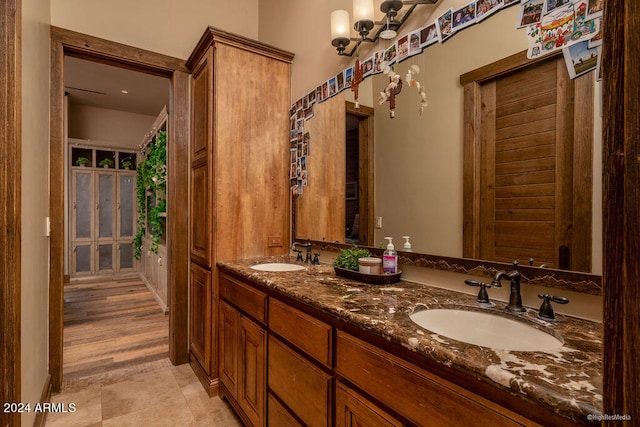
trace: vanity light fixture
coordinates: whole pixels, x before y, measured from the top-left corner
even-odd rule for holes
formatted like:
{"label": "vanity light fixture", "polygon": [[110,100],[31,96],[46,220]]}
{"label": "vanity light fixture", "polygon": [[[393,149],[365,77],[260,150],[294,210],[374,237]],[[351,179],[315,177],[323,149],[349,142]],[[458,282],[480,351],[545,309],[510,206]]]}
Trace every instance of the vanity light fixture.
{"label": "vanity light fixture", "polygon": [[[349,13],[345,10],[336,10],[331,13],[331,30],[332,44],[341,56],[352,56],[362,42],[376,42],[378,38],[387,39],[395,38],[399,29],[417,5],[424,4],[434,5],[440,0],[410,0],[406,1],[394,0],[383,0],[380,5],[380,11],[384,13],[382,21],[374,21],[374,11],[373,0],[353,0],[354,29],[359,36],[353,39],[350,35],[350,24]],[[398,21],[396,18],[403,5],[411,5],[405,14]],[[345,53],[346,48],[352,41],[357,43],[349,53]],[[379,27],[372,39],[369,34],[376,25]]]}
{"label": "vanity light fixture", "polygon": [[120,91],[122,92],[120,93],[124,94],[128,94],[128,91],[124,89]]}

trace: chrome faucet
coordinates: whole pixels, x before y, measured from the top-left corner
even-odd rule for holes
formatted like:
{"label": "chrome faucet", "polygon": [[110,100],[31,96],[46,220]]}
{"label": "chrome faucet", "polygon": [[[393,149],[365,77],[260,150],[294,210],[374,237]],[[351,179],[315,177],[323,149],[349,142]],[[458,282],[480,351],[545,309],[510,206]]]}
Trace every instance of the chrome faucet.
{"label": "chrome faucet", "polygon": [[293,242],[291,249],[291,250],[296,252],[298,253],[297,257],[297,261],[303,261],[302,258],[301,250],[296,249],[296,246],[300,246],[306,248],[306,257],[305,262],[311,262],[312,260],[311,254],[312,246],[310,240],[308,240],[307,243],[303,244],[298,242]]}
{"label": "chrome faucet", "polygon": [[521,273],[517,269],[518,265],[518,261],[513,261],[513,269],[511,272],[507,273],[503,271],[498,272],[492,281],[491,286],[496,287],[501,287],[501,280],[506,279],[510,280],[510,292],[509,303],[506,308],[508,310],[512,312],[525,312],[526,310],[522,305],[522,300],[520,290]]}

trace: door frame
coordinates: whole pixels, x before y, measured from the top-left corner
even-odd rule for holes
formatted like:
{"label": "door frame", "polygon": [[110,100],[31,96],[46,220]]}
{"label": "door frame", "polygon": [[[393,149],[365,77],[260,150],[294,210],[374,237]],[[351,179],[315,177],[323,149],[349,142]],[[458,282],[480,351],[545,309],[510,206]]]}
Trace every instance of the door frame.
{"label": "door frame", "polygon": [[374,114],[375,110],[373,108],[360,105],[357,109],[354,102],[346,101],[345,106],[346,113],[357,116],[359,120],[358,129],[359,158],[358,189],[359,213],[367,212],[367,215],[360,214],[359,228],[361,236],[365,232],[366,241],[359,243],[362,245],[367,245],[372,246],[374,242],[374,182]]}
{"label": "door frame", "polygon": [[[566,93],[562,94],[570,110],[575,126],[559,127],[556,131],[556,138],[571,146],[571,155],[564,156],[560,153],[556,153],[557,162],[571,166],[573,179],[569,179],[555,188],[561,188],[571,195],[571,203],[564,205],[557,205],[556,222],[559,218],[568,218],[573,226],[556,231],[556,239],[572,248],[572,270],[591,271],[592,188],[593,116],[593,92],[594,82],[592,72],[574,79],[560,84]],[[482,86],[499,77],[544,62],[555,61],[560,72],[564,74],[564,61],[557,63],[563,57],[561,52],[554,53],[535,59],[528,59],[525,50],[459,76],[464,89],[464,140],[463,213],[463,258],[486,259],[481,250],[483,244],[482,233],[484,227],[481,192],[485,149],[485,143],[482,133],[482,106],[481,94]]]}
{"label": "door frame", "polygon": [[53,392],[60,391],[62,383],[63,328],[64,248],[64,170],[66,166],[64,162],[65,139],[64,130],[64,59],[66,55],[168,78],[170,79],[169,126],[167,193],[167,215],[171,222],[167,230],[168,265],[169,343],[169,357],[174,366],[188,362],[188,305],[188,240],[188,220],[181,210],[188,205],[189,140],[189,72],[183,60],[60,28],[51,26],[50,145],[50,183],[49,206],[51,221],[49,294],[49,367]]}
{"label": "door frame", "polygon": [[[0,51],[4,53],[0,70],[0,134],[0,231],[0,290],[0,322],[2,329],[0,336],[0,402],[20,402],[21,394],[21,217],[21,197],[22,181],[21,177],[22,115],[22,31],[21,15],[22,5],[21,0],[7,0],[0,2]],[[21,415],[16,411],[10,414],[0,410],[0,426],[20,426]]]}

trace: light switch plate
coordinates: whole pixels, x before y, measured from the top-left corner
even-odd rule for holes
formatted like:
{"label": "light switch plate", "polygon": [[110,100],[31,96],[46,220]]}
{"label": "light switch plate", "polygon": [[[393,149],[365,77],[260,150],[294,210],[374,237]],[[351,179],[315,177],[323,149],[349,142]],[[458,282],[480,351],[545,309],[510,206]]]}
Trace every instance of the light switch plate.
{"label": "light switch plate", "polygon": [[376,229],[381,229],[382,227],[382,217],[375,217],[375,225]]}
{"label": "light switch plate", "polygon": [[282,241],[282,237],[280,236],[269,236],[268,241],[268,247],[281,247],[283,246]]}

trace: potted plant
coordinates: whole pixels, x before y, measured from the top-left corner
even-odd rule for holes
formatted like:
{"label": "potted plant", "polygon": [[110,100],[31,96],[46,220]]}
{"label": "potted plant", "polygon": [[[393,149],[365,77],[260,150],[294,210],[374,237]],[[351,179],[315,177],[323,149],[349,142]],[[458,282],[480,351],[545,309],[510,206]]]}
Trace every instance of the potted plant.
{"label": "potted plant", "polygon": [[76,165],[83,167],[84,167],[90,164],[92,162],[86,157],[78,157],[76,160]]}
{"label": "potted plant", "polygon": [[126,160],[122,161],[122,167],[126,170],[128,170],[132,168],[133,164],[131,160]]}
{"label": "potted plant", "polygon": [[114,163],[112,159],[109,158],[105,158],[98,163],[98,165],[104,167],[102,168],[107,168],[112,167]]}

